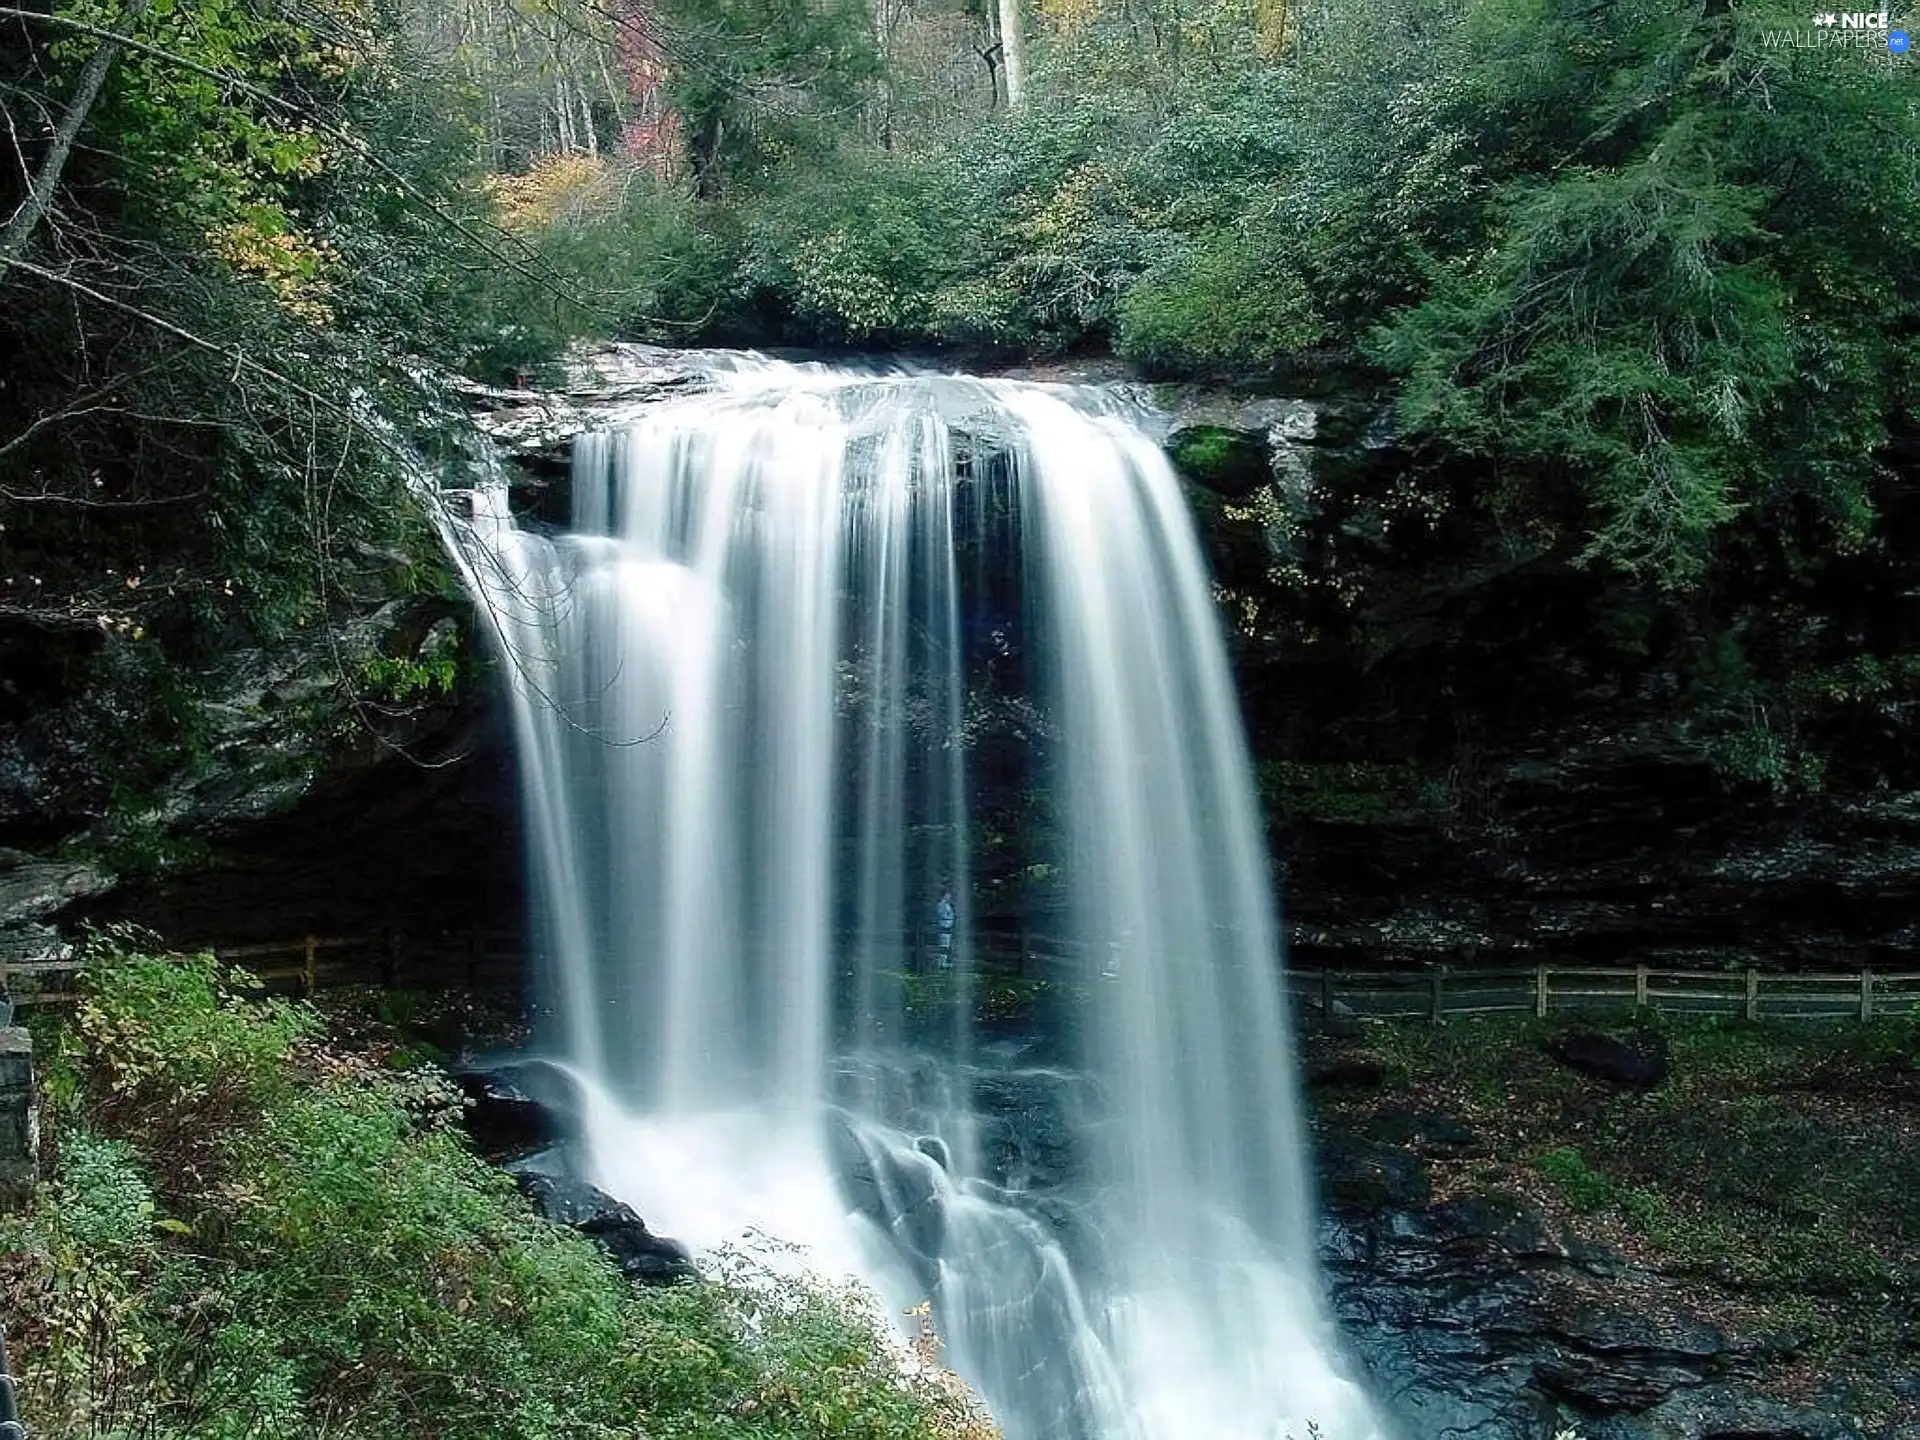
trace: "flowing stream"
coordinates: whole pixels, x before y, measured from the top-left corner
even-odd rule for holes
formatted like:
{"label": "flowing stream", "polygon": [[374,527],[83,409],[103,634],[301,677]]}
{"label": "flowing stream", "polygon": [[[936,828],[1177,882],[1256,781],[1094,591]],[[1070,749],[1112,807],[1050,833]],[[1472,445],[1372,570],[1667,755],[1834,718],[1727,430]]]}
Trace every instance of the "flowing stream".
{"label": "flowing stream", "polygon": [[[456,550],[494,619],[512,684],[554,1043],[594,1087],[590,1177],[699,1250],[755,1230],[801,1246],[816,1269],[861,1274],[896,1310],[928,1299],[951,1364],[983,1394],[1011,1440],[1374,1440],[1383,1426],[1345,1370],[1317,1288],[1313,1211],[1279,971],[1280,943],[1249,767],[1209,580],[1176,480],[1137,412],[1103,390],[811,366],[716,356],[706,387],[647,406],[620,429],[576,442],[570,528],[554,535],[511,518],[503,489],[477,491]],[[1010,996],[1025,1018],[992,1026],[976,1018]],[[1008,953],[1008,913],[1029,926],[1026,959]],[[1006,822],[1005,795],[1025,796],[1028,822]]]}

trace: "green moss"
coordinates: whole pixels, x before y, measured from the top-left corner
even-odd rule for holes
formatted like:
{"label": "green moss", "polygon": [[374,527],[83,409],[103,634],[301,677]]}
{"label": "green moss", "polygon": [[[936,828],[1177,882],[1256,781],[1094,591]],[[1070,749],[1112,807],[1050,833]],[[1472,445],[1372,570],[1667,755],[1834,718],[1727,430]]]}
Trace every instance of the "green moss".
{"label": "green moss", "polygon": [[1196,425],[1178,431],[1168,441],[1167,452],[1175,469],[1185,478],[1213,493],[1236,498],[1251,495],[1271,480],[1270,458],[1262,441],[1246,432],[1212,425]]}
{"label": "green moss", "polygon": [[1407,814],[1446,808],[1450,799],[1446,787],[1409,765],[1268,761],[1259,766],[1258,777],[1268,813],[1277,820],[1313,820],[1340,823],[1377,823]]}
{"label": "green moss", "polygon": [[1577,1147],[1558,1146],[1543,1151],[1535,1158],[1534,1167],[1550,1183],[1555,1186],[1575,1209],[1585,1212],[1598,1211],[1616,1200],[1616,1187],[1608,1177],[1592,1167]]}

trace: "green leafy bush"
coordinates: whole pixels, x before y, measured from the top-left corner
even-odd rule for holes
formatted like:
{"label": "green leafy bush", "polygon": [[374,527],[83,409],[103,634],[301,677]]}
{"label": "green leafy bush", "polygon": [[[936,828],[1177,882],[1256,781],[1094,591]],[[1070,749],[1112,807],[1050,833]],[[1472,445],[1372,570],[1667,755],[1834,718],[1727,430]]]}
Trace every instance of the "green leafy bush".
{"label": "green leafy bush", "polygon": [[992,1435],[974,1400],[940,1371],[907,1374],[870,1301],[852,1289],[777,1274],[750,1254],[722,1257],[714,1283],[637,1291],[592,1243],[535,1217],[503,1176],[472,1156],[456,1124],[458,1095],[428,1072],[402,1076],[325,1046],[306,1007],[234,993],[208,958],[149,956],[123,937],[96,946],[75,1023],[52,1047],[60,1083],[50,1088],[59,1166],[30,1215],[0,1224],[0,1244],[24,1279],[0,1297],[29,1411],[45,1434],[241,1440],[343,1430],[395,1440],[572,1440],[645,1434],[720,1440],[832,1435],[884,1440]]}
{"label": "green leafy bush", "polygon": [[1324,329],[1304,283],[1288,264],[1248,235],[1235,231],[1213,236],[1131,287],[1120,302],[1118,348],[1122,354],[1162,366],[1236,366],[1247,370],[1268,366],[1310,346]]}
{"label": "green leafy bush", "polygon": [[1542,1151],[1536,1158],[1535,1166],[1542,1176],[1555,1186],[1575,1209],[1585,1212],[1597,1211],[1613,1203],[1616,1198],[1616,1187],[1611,1179],[1592,1167],[1577,1147],[1561,1146]]}

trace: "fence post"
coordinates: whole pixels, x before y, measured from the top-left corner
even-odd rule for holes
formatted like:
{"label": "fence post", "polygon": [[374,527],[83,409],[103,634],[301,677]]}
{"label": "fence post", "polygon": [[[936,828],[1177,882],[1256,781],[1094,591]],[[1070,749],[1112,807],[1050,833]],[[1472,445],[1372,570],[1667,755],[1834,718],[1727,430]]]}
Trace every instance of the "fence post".
{"label": "fence post", "polygon": [[20,1421],[17,1405],[15,1383],[10,1371],[10,1363],[6,1346],[4,1329],[0,1329],[0,1440],[25,1440],[26,1432]]}
{"label": "fence post", "polygon": [[39,1108],[31,1034],[23,1028],[0,1029],[0,1213],[28,1204],[39,1178],[40,1146]]}
{"label": "fence post", "polygon": [[1757,1021],[1759,1017],[1759,971],[1751,967],[1746,971],[1744,1017],[1748,1021]]}
{"label": "fence post", "polygon": [[1636,966],[1635,981],[1635,1010],[1644,1009],[1648,1006],[1649,976],[1649,967],[1644,964]]}
{"label": "fence post", "polygon": [[1862,1023],[1873,1019],[1873,971],[1869,968],[1863,968],[1860,977],[1859,1006],[1859,1018]]}
{"label": "fence post", "polygon": [[1549,1013],[1550,997],[1550,988],[1549,967],[1542,963],[1536,968],[1535,1003],[1535,1015],[1537,1019],[1546,1019]]}
{"label": "fence post", "polygon": [[303,980],[307,997],[311,998],[317,991],[317,938],[309,934],[304,940],[303,949]]}
{"label": "fence post", "polygon": [[1435,968],[1430,978],[1429,1017],[1431,1024],[1438,1025],[1444,1021],[1444,1012],[1443,980],[1447,969],[1443,964]]}

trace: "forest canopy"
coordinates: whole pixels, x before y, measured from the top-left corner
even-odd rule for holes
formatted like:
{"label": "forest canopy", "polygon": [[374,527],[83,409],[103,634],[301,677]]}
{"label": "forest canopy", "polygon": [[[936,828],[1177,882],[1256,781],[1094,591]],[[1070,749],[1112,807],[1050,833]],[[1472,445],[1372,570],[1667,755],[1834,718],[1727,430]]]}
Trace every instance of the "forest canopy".
{"label": "forest canopy", "polygon": [[[868,0],[30,0],[0,7],[0,604],[0,647],[21,661],[3,705],[23,713],[117,637],[116,663],[149,675],[323,620],[365,567],[432,548],[405,493],[408,456],[444,454],[457,377],[500,383],[533,373],[576,337],[943,351],[967,361],[1110,351],[1154,374],[1276,388],[1337,382],[1389,398],[1412,453],[1473,474],[1477,502],[1513,534],[1666,591],[1701,586],[1740,524],[1783,516],[1804,554],[1845,557],[1874,544],[1878,497],[1913,421],[1916,243],[1914,61],[1879,47],[1805,44],[1802,7],[1759,0]],[[131,728],[166,729],[149,689]]]}

